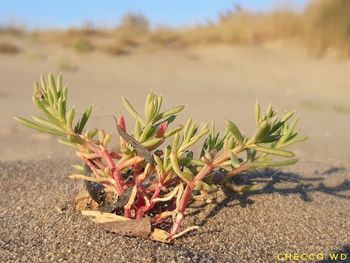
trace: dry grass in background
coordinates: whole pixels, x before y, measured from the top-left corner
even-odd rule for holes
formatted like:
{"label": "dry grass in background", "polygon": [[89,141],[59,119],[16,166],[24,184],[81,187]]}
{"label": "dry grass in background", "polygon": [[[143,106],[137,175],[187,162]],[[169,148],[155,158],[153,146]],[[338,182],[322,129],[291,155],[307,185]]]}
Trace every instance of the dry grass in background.
{"label": "dry grass in background", "polygon": [[75,50],[79,53],[85,53],[93,51],[95,48],[91,41],[85,38],[80,38],[73,45]]}
{"label": "dry grass in background", "polygon": [[326,52],[328,48],[337,48],[343,56],[350,56],[350,1],[346,0],[319,0],[311,3],[305,11],[302,20],[304,31],[303,40],[306,45],[318,55],[322,55]]}
{"label": "dry grass in background", "polygon": [[8,41],[0,41],[0,53],[12,54],[16,54],[16,53],[20,52],[20,50],[18,46]]}
{"label": "dry grass in background", "polygon": [[[249,12],[237,7],[222,14],[217,23],[209,23],[186,29],[175,29],[164,27],[151,30],[147,18],[139,14],[126,14],[117,28],[111,30],[94,28],[88,24],[81,28],[75,28],[64,30],[55,30],[39,32],[29,32],[27,36],[35,34],[36,42],[57,44],[74,49],[82,54],[96,49],[114,55],[123,55],[131,53],[135,49],[142,46],[149,46],[179,48],[194,45],[234,44],[247,45],[256,45],[273,41],[292,41],[306,47],[310,54],[317,57],[323,55],[330,49],[337,50],[340,56],[345,57],[350,56],[350,0],[315,0],[310,3],[302,13],[298,13],[290,11],[272,11],[268,13],[257,13]],[[0,28],[0,35],[22,36],[26,34],[25,29],[12,26]],[[16,51],[14,47],[4,45],[3,50]]]}
{"label": "dry grass in background", "polygon": [[311,2],[304,12],[300,14],[289,11],[277,11],[263,14],[247,12],[238,8],[232,11],[227,11],[225,15],[221,15],[218,23],[201,26],[191,30],[185,35],[186,41],[192,44],[204,43],[207,44],[219,43],[236,44],[258,44],[270,41],[281,40],[293,40],[307,47],[311,55],[319,56],[322,55],[330,48],[334,48],[338,50],[342,56],[350,56],[350,1],[346,0],[319,0]]}

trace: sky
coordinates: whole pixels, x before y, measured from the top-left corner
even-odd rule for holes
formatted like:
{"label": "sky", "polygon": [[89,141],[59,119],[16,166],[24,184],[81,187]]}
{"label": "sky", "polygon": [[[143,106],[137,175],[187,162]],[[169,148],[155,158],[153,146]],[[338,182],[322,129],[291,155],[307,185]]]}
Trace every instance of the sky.
{"label": "sky", "polygon": [[152,26],[166,25],[175,27],[198,24],[216,20],[219,13],[232,8],[235,4],[239,4],[244,8],[254,11],[267,11],[277,6],[292,7],[300,11],[305,5],[308,0],[167,0],[81,0],[0,0],[0,25],[8,24],[25,25],[30,29],[62,28],[76,26],[81,26],[89,22],[96,26],[113,26],[117,25],[124,14],[129,13],[140,13],[146,16],[151,22]]}

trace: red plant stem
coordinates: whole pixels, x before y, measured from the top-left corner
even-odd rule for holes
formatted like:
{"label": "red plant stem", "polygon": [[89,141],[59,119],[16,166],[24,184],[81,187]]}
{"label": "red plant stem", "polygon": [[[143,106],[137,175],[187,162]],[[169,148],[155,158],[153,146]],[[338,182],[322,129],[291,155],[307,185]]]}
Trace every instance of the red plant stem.
{"label": "red plant stem", "polygon": [[[155,203],[154,199],[158,198],[161,191],[164,186],[163,182],[165,178],[166,178],[168,174],[163,174],[160,179],[159,183],[158,183],[150,200],[148,205],[146,204],[145,206],[141,207],[140,208],[137,214],[137,218],[142,218],[144,214],[150,210],[154,207]],[[142,191],[142,188],[141,189]]]}
{"label": "red plant stem", "polygon": [[105,148],[103,148],[102,151],[103,154],[108,164],[108,165],[111,169],[111,171],[112,175],[116,182],[115,186],[118,196],[120,196],[124,191],[123,186],[120,169],[116,167],[116,165],[112,159],[110,155],[108,150]]}
{"label": "red plant stem", "polygon": [[193,190],[188,184],[183,194],[176,218],[176,219],[170,232],[171,237],[173,235],[174,235],[179,232],[182,222],[184,218],[185,211],[189,200],[190,200],[192,190]]}
{"label": "red plant stem", "polygon": [[243,172],[250,169],[248,168],[250,167],[248,167],[244,165],[241,166],[233,170],[227,174],[230,178],[231,177]]}
{"label": "red plant stem", "polygon": [[156,215],[152,220],[152,224],[159,224],[163,222],[167,219],[167,217],[171,216],[170,215],[166,217],[158,216]]}
{"label": "red plant stem", "polygon": [[203,166],[203,167],[200,171],[190,183],[189,186],[192,188],[194,188],[197,184],[200,181],[204,179],[204,177],[208,175],[213,169],[213,165],[209,164],[207,164]]}
{"label": "red plant stem", "polygon": [[[126,126],[124,117],[121,115],[120,114],[117,118],[117,123],[121,128],[122,130],[126,131]],[[121,135],[120,137],[119,135],[120,145],[120,149],[122,149],[126,147],[126,142]]]}
{"label": "red plant stem", "polygon": [[[191,194],[197,183],[203,179],[207,175],[216,167],[218,166],[228,158],[230,158],[230,152],[225,152],[221,156],[214,160],[212,164],[206,164],[193,180],[186,186],[185,190],[181,199],[180,205],[177,216],[170,233],[171,236],[175,235],[180,229],[182,221],[183,221],[186,208],[191,197]],[[249,169],[249,168],[244,165],[234,170],[227,175],[233,176],[242,172]],[[232,151],[236,154],[243,150],[245,148],[240,146]]]}
{"label": "red plant stem", "polygon": [[112,159],[110,155],[108,150],[105,148],[103,148],[102,151],[103,155],[106,160],[108,165],[111,169],[116,168],[116,165]]}
{"label": "red plant stem", "polygon": [[133,166],[134,171],[135,175],[134,177],[135,181],[135,182],[137,186],[143,182],[149,174],[151,169],[151,165],[148,163],[142,172],[142,168],[140,164],[137,164]]}
{"label": "red plant stem", "polygon": [[170,233],[172,235],[171,236],[176,234],[180,230],[181,224],[184,218],[186,208],[191,197],[191,194],[193,190],[199,181],[203,180],[205,176],[206,176],[213,170],[213,166],[210,164],[206,164],[200,171],[192,181],[186,186],[185,190],[181,199],[180,206],[177,208],[178,210],[177,216]]}
{"label": "red plant stem", "polygon": [[[96,148],[93,147],[92,149],[100,156],[107,161],[108,165],[111,169],[111,174],[113,178],[114,178],[116,182],[114,186],[119,197],[123,192],[124,192],[121,178],[120,173],[116,167],[116,166],[110,155],[109,151],[105,148],[102,148],[102,150],[100,150]],[[92,170],[97,172],[97,171],[93,165],[91,167],[88,163],[89,166]]]}
{"label": "red plant stem", "polygon": [[97,170],[93,163],[88,159],[83,157],[82,158],[82,159],[89,167],[98,179],[99,176],[100,178],[100,175]]}
{"label": "red plant stem", "polygon": [[101,169],[105,169],[106,167],[106,166],[101,160],[95,159],[92,161]]}
{"label": "red plant stem", "polygon": [[156,188],[149,202],[149,204],[142,207],[138,210],[137,215],[137,219],[138,219],[142,218],[145,213],[150,210],[154,207],[155,203],[154,199],[158,198],[159,195],[161,191],[163,185],[161,184],[163,183],[158,183]]}
{"label": "red plant stem", "polygon": [[115,168],[113,168],[111,172],[112,172],[113,178],[114,178],[116,182],[115,187],[117,191],[118,196],[121,196],[124,191],[122,182],[121,178],[121,174],[119,169]]}
{"label": "red plant stem", "polygon": [[131,218],[131,209],[125,208],[124,209],[124,216],[128,218]]}
{"label": "red plant stem", "polygon": [[100,158],[104,158],[104,156],[101,150],[96,147],[96,145],[88,144],[87,143],[87,148],[90,150],[94,151],[96,155],[97,154]]}
{"label": "red plant stem", "polygon": [[[137,174],[138,178],[142,172],[142,168],[140,164],[140,163],[133,165],[133,169],[136,176]],[[146,172],[147,167],[146,165],[145,170]],[[149,167],[149,164],[148,165]]]}
{"label": "red plant stem", "polygon": [[229,150],[223,153],[219,156],[214,159],[216,160],[213,160],[212,165],[216,167],[218,166],[225,161],[230,158],[231,151],[233,154],[237,154],[244,150],[247,147],[243,145],[239,145],[234,148],[235,149]]}
{"label": "red plant stem", "polygon": [[112,151],[114,152],[110,152],[110,154],[111,158],[116,159],[121,159],[122,157],[123,156],[119,153]]}

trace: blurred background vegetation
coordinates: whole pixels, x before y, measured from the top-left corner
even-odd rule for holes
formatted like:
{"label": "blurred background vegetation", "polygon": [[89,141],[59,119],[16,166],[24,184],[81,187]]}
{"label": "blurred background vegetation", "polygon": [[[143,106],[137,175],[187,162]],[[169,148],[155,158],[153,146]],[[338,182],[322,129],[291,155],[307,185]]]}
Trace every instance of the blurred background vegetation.
{"label": "blurred background vegetation", "polygon": [[176,48],[183,48],[188,46],[225,44],[240,45],[258,45],[266,42],[277,41],[286,41],[298,44],[306,48],[310,55],[317,57],[324,55],[330,49],[335,50],[340,57],[350,57],[350,0],[318,0],[309,2],[305,9],[300,12],[284,9],[266,12],[255,12],[246,10],[237,5],[221,14],[217,22],[211,22],[191,27],[175,28],[163,26],[151,28],[148,18],[138,13],[129,13],[124,16],[119,26],[112,28],[95,27],[87,22],[83,27],[77,28],[50,30],[27,30],[23,27],[8,24],[0,27],[0,53],[16,54],[21,51],[21,46],[13,38],[26,37],[35,43],[52,43],[71,48],[80,53],[85,53],[95,51],[100,51],[113,55],[125,55],[130,53],[135,49],[141,46]]}

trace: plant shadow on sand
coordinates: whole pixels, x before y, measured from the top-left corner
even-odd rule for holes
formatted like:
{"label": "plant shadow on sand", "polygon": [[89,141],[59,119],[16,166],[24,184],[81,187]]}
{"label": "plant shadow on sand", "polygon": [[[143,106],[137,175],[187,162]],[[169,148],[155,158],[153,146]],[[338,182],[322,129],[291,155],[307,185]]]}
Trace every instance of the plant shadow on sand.
{"label": "plant shadow on sand", "polygon": [[[316,170],[313,177],[305,177],[293,172],[287,172],[271,169],[267,169],[261,172],[257,171],[249,172],[235,176],[233,179],[234,185],[241,187],[239,188],[252,187],[250,190],[243,192],[233,191],[227,188],[222,188],[222,190],[225,195],[224,199],[216,203],[209,213],[200,221],[198,225],[202,226],[206,224],[210,218],[215,216],[224,208],[239,205],[244,208],[255,203],[252,197],[259,195],[274,194],[289,195],[298,194],[303,201],[308,202],[312,202],[313,198],[311,194],[316,192],[320,192],[344,199],[350,200],[350,194],[342,193],[350,190],[350,181],[346,179],[335,186],[328,186],[323,182],[328,176],[347,171],[345,168],[334,166],[322,172]],[[199,213],[199,209],[192,212],[191,215]],[[198,206],[191,206],[197,208],[206,206],[206,204]],[[254,190],[254,186],[258,186],[258,189]],[[239,201],[238,205],[235,201]]]}

